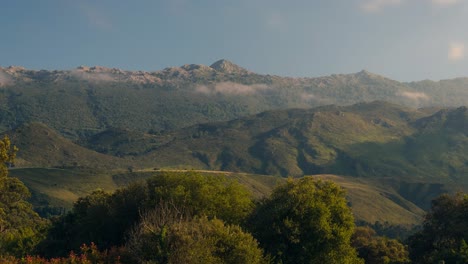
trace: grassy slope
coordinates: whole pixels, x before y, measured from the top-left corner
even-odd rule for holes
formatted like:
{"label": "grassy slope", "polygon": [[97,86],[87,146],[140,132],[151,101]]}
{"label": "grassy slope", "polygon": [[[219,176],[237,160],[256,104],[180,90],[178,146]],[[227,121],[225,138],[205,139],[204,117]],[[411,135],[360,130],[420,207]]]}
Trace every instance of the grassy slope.
{"label": "grassy slope", "polygon": [[348,200],[351,206],[356,219],[361,220],[371,223],[378,221],[383,222],[387,221],[393,224],[409,225],[418,223],[422,220],[423,210],[403,197],[393,189],[381,184],[375,183],[361,179],[352,178],[333,175],[319,175],[316,177],[335,182],[348,191],[347,192]]}
{"label": "grassy slope", "polygon": [[95,171],[88,171],[65,169],[43,168],[28,168],[26,169],[14,169],[9,172],[10,176],[19,178],[29,188],[33,195],[33,204],[37,206],[48,202],[52,206],[70,208],[77,199],[90,193],[95,190],[100,189],[111,191],[115,190],[117,186],[112,179],[111,175]]}
{"label": "grassy slope", "polygon": [[113,156],[105,155],[80,146],[72,142],[46,126],[40,123],[31,123],[19,127],[13,131],[7,132],[10,138],[19,149],[16,165],[20,167],[88,167],[105,169],[124,168],[130,164],[130,161]]}
{"label": "grassy slope", "polygon": [[[112,173],[58,169],[46,169],[36,168],[34,169],[15,169],[10,171],[10,176],[17,177],[25,183],[34,195],[32,202],[35,206],[44,205],[48,202],[50,206],[56,206],[70,208],[71,204],[79,197],[83,196],[99,188],[108,191],[112,191],[118,188],[123,187],[132,182],[141,180],[158,175],[159,171],[139,171],[131,173],[122,171],[116,171]],[[392,189],[369,181],[330,175],[318,175],[317,177],[335,182],[347,190],[349,200],[356,219],[372,223],[376,221],[407,225],[419,223],[423,210],[403,198]],[[205,173],[209,173],[217,175],[224,175],[235,179],[248,188],[257,199],[268,196],[273,188],[286,179],[271,176],[226,172],[217,172],[201,171]]]}

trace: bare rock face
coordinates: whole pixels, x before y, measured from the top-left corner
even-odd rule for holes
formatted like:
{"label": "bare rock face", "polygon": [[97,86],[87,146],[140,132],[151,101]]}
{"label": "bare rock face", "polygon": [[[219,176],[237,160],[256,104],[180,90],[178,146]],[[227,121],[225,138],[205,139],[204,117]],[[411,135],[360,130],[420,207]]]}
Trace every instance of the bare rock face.
{"label": "bare rock face", "polygon": [[211,68],[216,70],[216,71],[228,74],[244,74],[249,73],[249,71],[227,60],[222,59],[214,63],[210,66]]}

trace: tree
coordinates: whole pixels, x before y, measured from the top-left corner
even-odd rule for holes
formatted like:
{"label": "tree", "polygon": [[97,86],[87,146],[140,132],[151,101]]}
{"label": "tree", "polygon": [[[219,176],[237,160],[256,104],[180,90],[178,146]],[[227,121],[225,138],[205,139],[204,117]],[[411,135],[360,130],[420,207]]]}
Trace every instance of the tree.
{"label": "tree", "polygon": [[209,219],[205,216],[191,218],[184,209],[177,208],[171,203],[163,202],[155,209],[145,214],[139,223],[131,232],[126,247],[137,263],[200,263],[213,264],[224,263],[237,264],[250,263],[254,264],[267,263],[266,259],[263,255],[263,251],[251,234],[245,232],[237,225],[229,225],[218,219]]}
{"label": "tree", "polygon": [[8,167],[9,165],[14,163],[14,160],[16,156],[16,152],[19,150],[14,146],[11,146],[11,142],[7,136],[6,136],[2,139],[0,139],[0,178],[3,179],[7,177],[8,173]]}
{"label": "tree", "polygon": [[433,200],[430,211],[426,214],[422,230],[411,236],[408,240],[411,260],[415,263],[437,263],[442,260],[448,263],[468,263],[468,247],[466,243],[468,240],[468,194],[458,193],[454,195],[444,194]]}
{"label": "tree", "polygon": [[125,235],[133,226],[139,222],[142,214],[155,208],[163,201],[169,201],[179,208],[187,208],[193,215],[206,216],[211,219],[218,218],[229,223],[237,224],[243,222],[253,209],[254,205],[250,193],[244,187],[234,180],[229,179],[223,176],[205,175],[194,172],[187,173],[167,173],[159,174],[141,183],[132,184],[111,194],[98,190],[89,195],[78,200],[70,213],[55,221],[47,239],[41,244],[41,250],[48,257],[53,257],[58,255],[65,256],[71,250],[77,251],[82,244],[96,243],[100,248],[104,249],[124,244]]}
{"label": "tree", "polygon": [[147,184],[151,202],[157,204],[161,200],[170,200],[178,206],[190,209],[193,215],[204,215],[210,218],[219,218],[228,223],[239,224],[243,222],[250,214],[254,207],[251,193],[246,188],[236,181],[223,176],[209,175],[205,175],[195,172],[189,172],[181,174],[164,173],[148,180]]}
{"label": "tree", "polygon": [[270,197],[259,205],[250,222],[254,235],[265,249],[274,257],[277,263],[362,263],[355,251],[350,245],[350,241],[354,228],[353,216],[346,203],[345,192],[334,183],[327,181],[316,180],[312,177],[305,177],[298,180],[289,179],[287,183],[274,189]]}
{"label": "tree", "polygon": [[11,145],[9,138],[5,136],[3,139],[0,139],[0,255],[14,255],[19,256],[25,254],[30,253],[35,246],[43,237],[44,232],[47,225],[47,221],[43,219],[36,213],[32,209],[31,204],[27,202],[27,198],[29,198],[30,194],[27,188],[22,182],[15,178],[8,177],[8,166],[14,162],[15,155],[18,149]]}
{"label": "tree", "polygon": [[366,264],[398,264],[409,263],[409,258],[407,248],[396,239],[390,239],[386,237],[377,236],[375,231],[369,227],[357,227],[352,237],[352,245],[358,252],[359,257],[363,258]]}

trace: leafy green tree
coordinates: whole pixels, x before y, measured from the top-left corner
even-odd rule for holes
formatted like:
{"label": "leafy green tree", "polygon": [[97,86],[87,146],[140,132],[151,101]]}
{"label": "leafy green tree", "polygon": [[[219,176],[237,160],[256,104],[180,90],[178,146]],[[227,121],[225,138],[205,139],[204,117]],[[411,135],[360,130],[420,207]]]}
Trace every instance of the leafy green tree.
{"label": "leafy green tree", "polygon": [[358,252],[359,257],[363,258],[366,264],[398,264],[409,263],[408,249],[396,239],[391,239],[380,236],[376,236],[376,232],[370,227],[357,227],[352,237],[352,245]]}
{"label": "leafy green tree", "polygon": [[252,227],[254,236],[259,240],[261,244],[275,259],[276,263],[362,263],[355,251],[350,245],[350,241],[354,228],[353,216],[346,202],[344,191],[332,182],[316,180],[312,177],[305,177],[298,180],[289,179],[287,183],[274,189],[271,197],[262,202],[258,207],[251,220]]}
{"label": "leafy green tree", "polygon": [[14,162],[15,155],[17,151],[16,147],[12,146],[8,137],[0,138],[0,255],[14,255],[19,256],[30,253],[37,243],[43,238],[44,232],[48,223],[32,210],[31,204],[27,202],[30,194],[27,188],[22,182],[15,178],[8,177],[8,166]]}
{"label": "leafy green tree", "polygon": [[432,201],[431,210],[426,214],[422,230],[416,233],[408,239],[411,260],[415,263],[437,263],[442,260],[448,263],[468,263],[468,247],[466,243],[468,240],[468,195],[459,193],[451,196],[447,194],[442,195]]}
{"label": "leafy green tree", "polygon": [[218,219],[209,219],[205,216],[190,218],[184,210],[179,209],[168,203],[163,203],[155,209],[145,214],[138,225],[132,230],[126,248],[134,258],[135,263],[204,263],[208,264],[229,263],[250,264],[267,263],[267,259],[263,255],[263,251],[251,234],[245,232],[237,225],[229,225]]}
{"label": "leafy green tree", "polygon": [[254,207],[251,193],[246,188],[236,181],[223,176],[205,175],[195,172],[189,172],[181,174],[166,173],[148,180],[147,183],[151,203],[159,203],[160,200],[169,200],[178,206],[187,208],[191,211],[193,215],[204,215],[210,218],[218,218],[229,223],[239,224],[245,220],[250,214]]}
{"label": "leafy green tree", "polygon": [[124,244],[125,235],[135,224],[139,222],[142,214],[155,208],[163,201],[168,201],[180,208],[185,208],[194,215],[206,216],[210,218],[218,218],[230,223],[241,223],[250,213],[254,209],[251,194],[239,183],[222,176],[204,175],[193,172],[186,173],[166,173],[155,176],[143,182],[130,185],[111,194],[101,191],[96,191],[88,196],[79,199],[74,205],[72,212],[55,221],[47,239],[42,244],[39,250],[49,257],[60,255],[65,256],[71,250],[77,250],[83,244],[95,243],[102,249]]}

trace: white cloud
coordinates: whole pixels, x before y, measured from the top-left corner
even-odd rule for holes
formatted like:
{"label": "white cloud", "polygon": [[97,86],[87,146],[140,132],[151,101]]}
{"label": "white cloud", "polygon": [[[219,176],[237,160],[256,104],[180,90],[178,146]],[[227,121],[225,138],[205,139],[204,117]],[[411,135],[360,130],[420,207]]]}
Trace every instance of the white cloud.
{"label": "white cloud", "polygon": [[463,43],[457,42],[452,42],[454,43],[450,43],[449,48],[448,55],[448,59],[451,61],[458,61],[464,58],[465,56],[465,46]]}
{"label": "white cloud", "polygon": [[403,1],[404,0],[366,0],[365,2],[361,4],[361,6],[362,10],[369,13],[373,13],[378,12],[387,7],[400,5]]}
{"label": "white cloud", "polygon": [[317,98],[314,94],[305,92],[301,94],[301,99],[304,101],[309,101],[316,100]]}
{"label": "white cloud", "polygon": [[397,94],[398,95],[402,97],[416,101],[424,100],[428,100],[429,98],[430,97],[426,94],[422,92],[416,92],[406,91],[402,91]]}
{"label": "white cloud", "polygon": [[117,81],[114,75],[113,75],[109,73],[103,73],[87,72],[75,69],[70,72],[71,75],[76,78],[92,82],[112,82]]}
{"label": "white cloud", "polygon": [[195,92],[206,94],[215,94],[219,93],[221,94],[242,95],[246,95],[269,89],[268,85],[263,84],[245,85],[237,83],[231,82],[220,82],[222,83],[217,83],[213,86],[209,87],[204,85],[200,85],[195,88]]}
{"label": "white cloud", "polygon": [[461,1],[459,0],[432,0],[432,3],[435,5],[443,6],[447,6],[459,3]]}
{"label": "white cloud", "polygon": [[[408,1],[406,0],[361,0],[361,4],[360,6],[363,11],[369,13],[376,13],[386,8],[400,5]],[[421,3],[432,3],[432,5],[440,7],[450,6],[461,3],[461,2],[466,0],[423,0],[425,1],[421,1]]]}

